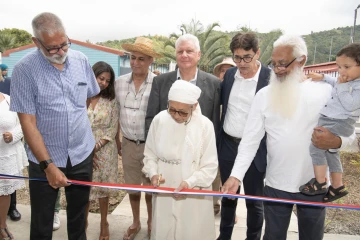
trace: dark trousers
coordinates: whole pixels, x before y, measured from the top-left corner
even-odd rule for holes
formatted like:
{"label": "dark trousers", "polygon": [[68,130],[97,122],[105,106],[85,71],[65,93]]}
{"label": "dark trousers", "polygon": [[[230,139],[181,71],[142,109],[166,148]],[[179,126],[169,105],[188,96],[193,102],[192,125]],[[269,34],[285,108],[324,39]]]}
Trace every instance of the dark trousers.
{"label": "dark trousers", "polygon": [[[52,240],[54,211],[55,204],[58,193],[58,189],[53,189],[48,182],[38,181],[29,181],[31,208],[31,217],[30,240]],[[85,226],[86,224],[86,206],[89,200],[90,188],[91,187],[75,185],[71,185],[65,188],[65,192],[67,203],[67,224],[68,240],[86,240]],[[77,165],[72,166],[69,157],[68,159],[66,168],[59,168],[65,175],[69,179],[73,180],[92,181],[92,165],[93,153],[91,153],[84,161]],[[45,173],[40,170],[39,165],[29,161],[29,178],[46,178]]]}
{"label": "dark trousers", "polygon": [[[260,240],[263,223],[263,205],[262,201],[246,200],[247,214],[247,240]],[[228,179],[231,173],[237,153],[239,144],[227,138],[221,139],[219,154],[219,164],[221,179],[223,183]],[[219,239],[227,240],[231,238],[235,221],[237,203],[237,199],[233,200],[223,197],[221,203],[221,211],[220,234]],[[264,180],[265,173],[258,171],[253,161],[243,180],[244,190],[245,194],[259,196],[263,196]],[[240,189],[236,192],[239,193]]]}
{"label": "dark trousers", "polygon": [[[289,204],[270,202],[264,202],[265,224],[265,232],[263,240],[285,240],[287,237],[287,233],[293,208],[293,204]],[[324,232],[325,208],[300,205],[296,205],[298,224],[299,234],[299,240],[319,240],[323,239]],[[307,196],[300,193],[290,193],[266,186],[265,187],[264,192],[265,196],[277,198],[317,202],[322,202],[324,195]]]}
{"label": "dark trousers", "polygon": [[8,212],[10,212],[14,210],[16,210],[16,202],[17,204],[16,199],[16,191],[13,191],[15,192],[10,195],[11,196],[10,205]]}

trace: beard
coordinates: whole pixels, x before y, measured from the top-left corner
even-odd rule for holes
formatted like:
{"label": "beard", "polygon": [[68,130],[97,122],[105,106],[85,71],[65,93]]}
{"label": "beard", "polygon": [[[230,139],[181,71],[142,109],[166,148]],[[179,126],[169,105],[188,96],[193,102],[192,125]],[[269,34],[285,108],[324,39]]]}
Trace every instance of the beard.
{"label": "beard", "polygon": [[50,63],[59,64],[64,64],[65,61],[67,57],[67,52],[64,52],[64,54],[62,56],[58,54],[55,54],[51,56],[47,56],[43,51],[44,50],[40,48],[40,50],[43,55]]}
{"label": "beard", "polygon": [[269,87],[269,106],[272,113],[278,114],[282,117],[286,119],[292,119],[297,109],[298,104],[300,95],[300,91],[299,87],[302,80],[303,74],[303,70],[300,68],[293,68],[292,72],[283,77],[277,77],[273,70],[271,73]]}

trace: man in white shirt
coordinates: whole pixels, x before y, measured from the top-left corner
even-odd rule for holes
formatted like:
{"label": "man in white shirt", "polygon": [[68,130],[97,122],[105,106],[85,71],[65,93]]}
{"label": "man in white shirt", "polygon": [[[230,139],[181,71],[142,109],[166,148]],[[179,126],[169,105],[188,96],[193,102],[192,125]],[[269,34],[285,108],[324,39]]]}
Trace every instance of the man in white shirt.
{"label": "man in white shirt", "polygon": [[[324,195],[307,196],[300,193],[299,188],[302,183],[314,177],[312,162],[309,152],[310,141],[312,140],[315,145],[323,149],[338,148],[347,144],[348,139],[335,136],[324,128],[316,128],[322,131],[312,131],[317,125],[319,113],[330,97],[331,88],[329,84],[307,80],[303,72],[303,67],[307,59],[307,48],[303,39],[299,36],[291,36],[283,35],[274,44],[274,49],[272,55],[272,70],[269,86],[264,88],[258,92],[252,104],[233,169],[229,178],[223,186],[223,192],[236,192],[237,189],[253,159],[263,136],[267,134],[267,147],[268,155],[266,173],[266,185],[264,189],[264,195],[269,197],[318,202],[322,201]],[[264,202],[265,226],[264,239],[286,239],[287,231],[293,207],[292,204],[269,202]],[[325,215],[325,207],[311,207],[297,204],[297,211],[299,231],[299,239],[322,239],[323,235]]]}
{"label": "man in white shirt", "polygon": [[[230,46],[236,66],[227,70],[222,85],[221,92],[222,114],[220,126],[220,131],[217,141],[220,175],[223,183],[227,180],[233,167],[248,115],[251,105],[257,91],[266,86],[270,75],[270,69],[262,65],[258,60],[260,53],[257,36],[253,33],[239,33],[233,37]],[[244,178],[244,189],[246,194],[263,196],[264,180],[266,165],[266,145],[264,139],[260,145],[258,152],[254,158],[252,163]],[[246,200],[247,214],[247,240],[260,240],[263,221],[263,205],[262,201]],[[236,212],[237,202],[227,198],[223,197],[221,204],[221,211],[220,234],[217,240],[230,240],[234,225]],[[240,192],[239,188],[234,192]]]}

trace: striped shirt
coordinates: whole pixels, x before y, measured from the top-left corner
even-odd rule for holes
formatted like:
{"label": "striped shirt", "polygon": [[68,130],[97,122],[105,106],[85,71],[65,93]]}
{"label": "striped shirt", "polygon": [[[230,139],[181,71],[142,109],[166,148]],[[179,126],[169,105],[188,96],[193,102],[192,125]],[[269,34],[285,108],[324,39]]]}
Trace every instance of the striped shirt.
{"label": "striped shirt", "polygon": [[[15,65],[12,76],[11,90],[12,94],[10,107],[11,111],[28,114],[35,115],[37,127],[43,137],[46,148],[56,166],[61,167],[66,167],[68,156],[73,167],[86,159],[94,149],[95,141],[92,132],[87,114],[86,100],[90,97],[97,95],[100,90],[95,78],[93,71],[85,55],[77,51],[69,49],[67,58],[62,71],[53,66],[42,54],[39,49],[31,52],[23,58]],[[27,148],[29,160],[38,164],[38,161],[29,148]]]}
{"label": "striped shirt", "polygon": [[153,79],[156,75],[149,71],[147,78],[142,84],[139,89],[138,93],[136,93],[134,82],[132,80],[132,73],[127,74],[119,77],[115,82],[115,88],[116,98],[120,107],[120,125],[123,136],[131,140],[136,140],[145,141],[145,119],[148,103],[149,97],[151,90]]}

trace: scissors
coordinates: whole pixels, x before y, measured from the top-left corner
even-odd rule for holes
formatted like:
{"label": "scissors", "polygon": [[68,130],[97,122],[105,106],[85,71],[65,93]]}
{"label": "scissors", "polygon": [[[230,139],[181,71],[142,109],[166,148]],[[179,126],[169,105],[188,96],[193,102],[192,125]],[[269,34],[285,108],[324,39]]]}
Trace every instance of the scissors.
{"label": "scissors", "polygon": [[158,181],[157,182],[157,186],[160,186],[160,182],[162,177],[162,174],[159,174]]}

